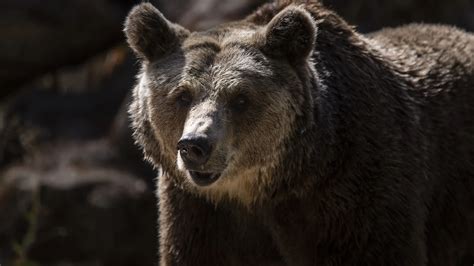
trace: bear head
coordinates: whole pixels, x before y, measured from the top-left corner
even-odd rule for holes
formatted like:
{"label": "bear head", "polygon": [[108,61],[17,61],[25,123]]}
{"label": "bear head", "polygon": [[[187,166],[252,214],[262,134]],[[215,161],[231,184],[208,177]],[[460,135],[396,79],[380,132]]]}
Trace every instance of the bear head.
{"label": "bear head", "polygon": [[130,109],[136,140],[142,147],[147,158],[156,166],[161,167],[165,176],[180,186],[215,201],[225,198],[236,199],[246,203],[254,202],[272,183],[279,182],[277,172],[284,154],[291,148],[293,138],[297,138],[313,122],[313,104],[311,88],[316,77],[311,59],[317,31],[315,21],[301,6],[289,5],[266,23],[260,24],[246,20],[222,25],[204,32],[192,32],[167,20],[155,7],[148,3],[143,3],[134,8],[127,17],[124,30],[129,44],[142,63],[142,70],[139,75]]}

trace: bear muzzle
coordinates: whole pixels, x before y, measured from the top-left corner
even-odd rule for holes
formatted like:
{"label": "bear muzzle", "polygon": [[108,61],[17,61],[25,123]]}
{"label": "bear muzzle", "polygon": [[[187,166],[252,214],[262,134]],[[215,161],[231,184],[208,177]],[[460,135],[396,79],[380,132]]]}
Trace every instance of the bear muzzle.
{"label": "bear muzzle", "polygon": [[189,175],[195,184],[199,186],[206,186],[210,185],[219,179],[220,175],[220,173],[209,173],[194,171],[188,171]]}
{"label": "bear muzzle", "polygon": [[209,160],[212,150],[212,146],[207,138],[201,136],[187,135],[179,140],[178,145],[177,143],[177,148],[183,161],[188,168],[194,168],[198,169],[205,164]]}
{"label": "bear muzzle", "polygon": [[182,138],[178,141],[177,147],[179,154],[187,170],[189,176],[197,186],[207,186],[215,182],[220,177],[220,173],[207,172],[204,170],[204,166],[208,161],[211,155],[213,148],[213,146],[207,138],[202,136],[191,135],[187,135]]}

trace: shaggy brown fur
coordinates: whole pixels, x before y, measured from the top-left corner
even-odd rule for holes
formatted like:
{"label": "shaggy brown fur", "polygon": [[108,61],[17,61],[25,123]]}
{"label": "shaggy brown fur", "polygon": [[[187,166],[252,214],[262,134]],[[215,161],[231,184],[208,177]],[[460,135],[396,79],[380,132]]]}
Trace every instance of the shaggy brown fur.
{"label": "shaggy brown fur", "polygon": [[162,265],[444,265],[471,265],[474,261],[474,77],[474,36],[453,27],[416,24],[380,31],[367,36],[361,35],[334,13],[315,1],[282,1],[265,5],[244,20],[220,26],[204,32],[191,32],[166,20],[151,4],[141,4],[132,10],[124,27],[129,44],[141,59],[143,65],[130,110],[137,141],[143,148],[147,158],[161,170],[158,193],[160,208],[160,257]]}

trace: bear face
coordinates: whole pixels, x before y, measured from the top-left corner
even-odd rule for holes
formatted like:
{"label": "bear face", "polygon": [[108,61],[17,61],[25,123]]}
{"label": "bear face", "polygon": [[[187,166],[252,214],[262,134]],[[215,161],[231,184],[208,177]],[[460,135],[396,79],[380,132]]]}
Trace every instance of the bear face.
{"label": "bear face", "polygon": [[315,23],[307,11],[296,6],[289,6],[265,25],[250,23],[229,24],[204,32],[191,32],[170,22],[150,4],[146,3],[138,6],[131,12],[126,22],[125,31],[129,43],[143,64],[130,113],[134,121],[136,137],[151,161],[191,191],[202,194],[215,201],[228,197],[247,203],[257,200],[259,191],[268,183],[276,182],[270,178],[285,151],[285,140],[302,130],[296,125],[298,120],[305,119],[304,125],[311,124],[312,106],[310,87],[315,76],[310,59],[316,35]]}

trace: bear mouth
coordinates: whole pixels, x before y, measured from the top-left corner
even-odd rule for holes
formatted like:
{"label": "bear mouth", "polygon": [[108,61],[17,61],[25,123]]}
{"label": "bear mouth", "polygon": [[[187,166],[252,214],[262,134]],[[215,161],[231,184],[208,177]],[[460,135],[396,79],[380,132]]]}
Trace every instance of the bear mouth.
{"label": "bear mouth", "polygon": [[196,185],[201,186],[208,186],[210,185],[219,179],[220,175],[220,173],[210,173],[194,171],[188,171],[191,178]]}

